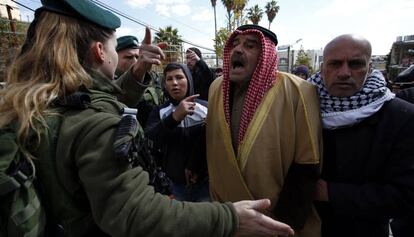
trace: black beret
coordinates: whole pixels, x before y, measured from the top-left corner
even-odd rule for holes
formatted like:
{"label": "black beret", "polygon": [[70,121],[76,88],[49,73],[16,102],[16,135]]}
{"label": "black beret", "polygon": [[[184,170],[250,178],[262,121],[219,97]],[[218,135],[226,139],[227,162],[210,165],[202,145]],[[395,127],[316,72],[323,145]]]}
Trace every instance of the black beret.
{"label": "black beret", "polygon": [[116,28],[120,27],[121,23],[119,18],[111,12],[103,9],[95,4],[89,0],[41,0],[43,6],[36,10],[36,16],[40,12],[45,10],[64,15],[91,22],[95,24],[104,28],[115,30]]}
{"label": "black beret", "polygon": [[270,39],[276,46],[278,43],[277,37],[275,33],[265,28],[258,25],[248,24],[247,25],[243,25],[237,28],[236,30],[244,31],[249,29],[253,29],[261,31],[264,35],[266,37]]}
{"label": "black beret", "polygon": [[117,45],[116,50],[117,52],[124,49],[129,48],[135,49],[139,48],[139,46],[138,39],[134,36],[129,35],[127,36],[123,36],[118,38],[117,41]]}

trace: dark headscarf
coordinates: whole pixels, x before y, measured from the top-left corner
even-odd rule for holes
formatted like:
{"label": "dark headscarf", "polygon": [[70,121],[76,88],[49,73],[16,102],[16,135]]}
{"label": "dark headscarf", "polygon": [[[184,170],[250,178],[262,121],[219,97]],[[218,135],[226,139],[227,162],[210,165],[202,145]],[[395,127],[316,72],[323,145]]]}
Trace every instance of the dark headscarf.
{"label": "dark headscarf", "polygon": [[170,63],[165,67],[164,72],[163,87],[165,96],[167,97],[172,104],[176,105],[180,103],[180,101],[177,101],[172,98],[168,93],[165,88],[165,83],[166,73],[177,69],[182,69],[183,72],[187,79],[187,90],[185,98],[191,95],[194,95],[194,86],[192,77],[191,73],[189,69],[186,65],[177,63]]}

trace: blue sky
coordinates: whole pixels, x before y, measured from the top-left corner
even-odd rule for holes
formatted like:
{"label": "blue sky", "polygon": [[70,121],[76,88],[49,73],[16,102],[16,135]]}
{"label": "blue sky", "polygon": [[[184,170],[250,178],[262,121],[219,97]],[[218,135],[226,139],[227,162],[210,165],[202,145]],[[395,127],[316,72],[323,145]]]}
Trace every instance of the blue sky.
{"label": "blue sky", "polygon": [[[302,46],[306,49],[321,49],[328,42],[336,36],[346,33],[360,34],[370,40],[373,47],[373,54],[387,54],[397,36],[414,35],[414,0],[316,0],[310,1],[302,0],[279,0],[280,11],[271,25],[271,30],[277,34],[280,45],[292,44],[299,39],[303,39],[293,47],[298,48]],[[214,27],[214,15],[210,0],[99,0],[102,2],[158,29],[170,25],[178,29],[179,34],[186,40],[213,49]],[[141,41],[144,34],[144,27],[121,17],[122,25],[117,31],[118,36],[129,34],[137,36]],[[217,0],[217,22],[218,28],[226,26],[226,12],[222,2]],[[40,0],[15,0],[34,9],[40,6]],[[257,4],[263,9],[268,0],[249,0],[246,9]],[[20,7],[23,20],[28,15],[31,20],[33,13]],[[267,28],[268,26],[267,16],[265,14],[260,24]],[[190,47],[185,44],[185,48]]]}

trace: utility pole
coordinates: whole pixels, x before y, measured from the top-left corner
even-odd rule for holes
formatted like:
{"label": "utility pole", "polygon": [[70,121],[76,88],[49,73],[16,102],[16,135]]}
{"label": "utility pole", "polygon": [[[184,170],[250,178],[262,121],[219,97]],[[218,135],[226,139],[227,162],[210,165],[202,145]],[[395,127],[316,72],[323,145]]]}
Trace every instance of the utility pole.
{"label": "utility pole", "polygon": [[288,45],[287,54],[287,72],[290,73],[290,49],[291,45]]}
{"label": "utility pole", "polygon": [[288,47],[287,58],[287,63],[288,63],[287,67],[287,71],[290,72],[291,68],[291,62],[292,60],[293,62],[293,58],[291,61],[290,57],[290,48],[292,47],[301,41],[302,41],[302,38],[301,38],[297,40],[292,44],[291,43]]}
{"label": "utility pole", "polygon": [[13,37],[12,35],[13,40],[12,43],[13,47],[17,47],[18,46],[16,32],[16,26],[15,22],[12,17],[12,12],[11,12],[13,8],[10,6],[6,4],[7,11],[10,25],[10,27]]}
{"label": "utility pole", "polygon": [[[216,14],[216,1],[218,0],[211,0],[211,3],[213,7],[214,11],[214,15],[215,29],[215,42],[216,44],[217,36],[217,29]],[[215,52],[216,63],[216,67],[218,67],[218,61],[217,52]]]}

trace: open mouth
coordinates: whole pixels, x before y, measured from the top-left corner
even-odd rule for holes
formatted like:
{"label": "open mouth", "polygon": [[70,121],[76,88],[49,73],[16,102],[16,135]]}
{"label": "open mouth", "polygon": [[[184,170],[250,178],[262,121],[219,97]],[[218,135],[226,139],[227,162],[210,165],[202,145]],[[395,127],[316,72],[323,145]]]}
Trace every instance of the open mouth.
{"label": "open mouth", "polygon": [[231,63],[231,65],[233,69],[242,68],[244,67],[244,63],[243,60],[239,59],[233,59]]}

